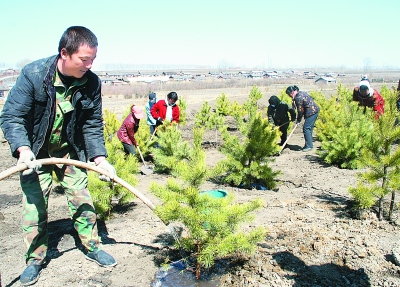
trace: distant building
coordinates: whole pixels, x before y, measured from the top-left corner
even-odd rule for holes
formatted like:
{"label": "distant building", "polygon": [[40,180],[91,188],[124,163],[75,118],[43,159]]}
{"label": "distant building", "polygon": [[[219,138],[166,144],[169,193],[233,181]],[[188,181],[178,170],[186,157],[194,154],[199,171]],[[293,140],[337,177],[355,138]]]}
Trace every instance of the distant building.
{"label": "distant building", "polygon": [[335,78],[339,75],[337,73],[331,72],[324,75],[327,77],[335,77]]}
{"label": "distant building", "polygon": [[10,90],[10,88],[6,85],[0,85],[0,98],[5,98],[7,97]]}
{"label": "distant building", "polygon": [[263,77],[266,78],[278,78],[279,76],[277,72],[275,71],[270,72],[272,71],[266,71],[268,72],[264,72]]}
{"label": "distant building", "polygon": [[332,84],[337,82],[337,80],[335,78],[331,77],[322,77],[318,78],[315,82],[317,84]]}
{"label": "distant building", "polygon": [[249,78],[258,79],[264,78],[263,77],[264,73],[264,71],[251,71],[249,75]]}
{"label": "distant building", "polygon": [[239,77],[247,78],[251,77],[250,72],[243,71],[239,71],[238,74]]}

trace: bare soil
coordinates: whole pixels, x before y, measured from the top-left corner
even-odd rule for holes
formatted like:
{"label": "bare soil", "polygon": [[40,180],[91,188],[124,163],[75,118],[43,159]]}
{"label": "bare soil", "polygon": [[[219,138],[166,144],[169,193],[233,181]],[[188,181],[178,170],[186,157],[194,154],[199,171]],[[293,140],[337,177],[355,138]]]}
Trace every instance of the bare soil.
{"label": "bare soil", "polygon": [[[211,282],[205,280],[185,285],[158,285],[163,286],[260,286],[400,286],[400,267],[395,266],[391,252],[399,242],[399,222],[378,221],[373,209],[357,217],[351,209],[352,201],[347,188],[356,184],[356,171],[340,169],[323,163],[318,158],[315,151],[301,152],[304,142],[301,125],[294,133],[287,148],[274,160],[273,169],[281,171],[277,190],[249,190],[206,183],[204,189],[223,189],[235,195],[238,202],[244,202],[256,198],[262,198],[265,204],[255,215],[255,221],[243,226],[244,230],[264,225],[268,230],[266,238],[258,244],[257,252],[252,256],[239,254],[217,264],[217,268],[211,271],[217,274],[218,280]],[[173,260],[181,259],[179,252],[173,248],[173,238],[170,231],[150,209],[137,198],[130,205],[119,208],[111,220],[98,222],[103,248],[116,258],[118,265],[110,269],[100,267],[84,258],[80,242],[71,224],[64,195],[54,188],[49,201],[49,262],[43,271],[36,286],[151,286],[157,271],[166,258]],[[17,174],[2,180],[0,192],[0,266],[2,286],[19,286],[19,276],[24,269],[23,246],[20,226],[21,208],[21,193]],[[182,129],[186,137],[190,137],[193,115],[205,100],[213,104],[213,100],[223,92],[233,100],[244,101],[251,88],[237,89],[191,91],[178,91],[188,102],[188,125]],[[158,174],[144,175],[138,174],[139,184],[135,187],[157,205],[162,203],[148,191],[151,182],[165,183],[167,176]],[[215,164],[222,156],[217,149],[219,144],[215,139],[215,134],[210,132],[204,138],[208,164]],[[104,107],[120,115],[132,101],[105,96]],[[10,155],[8,143],[0,136],[2,140],[0,144],[1,170],[5,170],[16,163]],[[266,106],[269,96],[278,91],[262,88],[264,96],[260,104]],[[315,148],[319,148],[320,143],[315,140]]]}

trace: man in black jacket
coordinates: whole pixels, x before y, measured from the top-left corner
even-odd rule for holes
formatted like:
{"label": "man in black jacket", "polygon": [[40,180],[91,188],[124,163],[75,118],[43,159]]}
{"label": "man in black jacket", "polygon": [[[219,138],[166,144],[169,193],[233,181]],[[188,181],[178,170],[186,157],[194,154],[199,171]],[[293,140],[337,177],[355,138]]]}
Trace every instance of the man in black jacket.
{"label": "man in black jacket", "polygon": [[86,170],[72,165],[56,165],[42,166],[38,159],[54,157],[76,159],[84,162],[92,161],[107,172],[112,179],[116,174],[114,167],[106,161],[107,154],[104,142],[102,119],[101,80],[90,70],[96,57],[98,43],[95,35],[87,28],[73,25],[64,32],[59,42],[58,55],[36,61],[25,66],[9,94],[0,117],[0,123],[5,137],[9,143],[12,155],[18,159],[18,164],[26,164],[28,169],[21,173],[20,182],[23,193],[22,212],[22,227],[26,251],[25,256],[27,267],[19,278],[23,286],[34,284],[38,279],[41,271],[45,264],[48,245],[47,216],[48,199],[54,173],[65,190],[71,217],[82,243],[86,250],[86,258],[106,267],[115,266],[116,262],[113,257],[101,249],[96,223],[96,216],[91,196],[87,187],[88,179]]}
{"label": "man in black jacket", "polygon": [[[274,95],[269,98],[269,104],[267,112],[269,122],[274,125],[278,127],[281,132],[281,142],[278,144],[282,146],[285,142],[287,138],[287,132],[289,125],[290,121],[295,121],[296,117],[296,112],[285,103],[280,100],[277,96]],[[290,119],[288,118],[290,113]]]}

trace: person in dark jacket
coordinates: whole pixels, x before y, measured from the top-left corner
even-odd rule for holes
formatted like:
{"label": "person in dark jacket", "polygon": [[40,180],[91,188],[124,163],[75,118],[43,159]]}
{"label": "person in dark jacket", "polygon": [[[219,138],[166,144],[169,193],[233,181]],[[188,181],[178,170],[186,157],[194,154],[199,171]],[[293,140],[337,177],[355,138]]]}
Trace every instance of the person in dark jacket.
{"label": "person in dark jacket", "polygon": [[54,173],[65,191],[72,220],[75,228],[85,249],[86,258],[102,266],[108,267],[115,266],[116,262],[113,257],[101,249],[96,222],[96,214],[88,187],[87,170],[71,165],[52,165],[42,166],[37,159],[50,158],[69,158],[85,162],[92,161],[109,175],[108,180],[116,175],[115,169],[106,159],[107,155],[104,140],[102,117],[101,80],[90,70],[96,57],[98,44],[96,36],[87,28],[79,26],[71,26],[64,32],[59,42],[57,55],[30,63],[23,68],[6,101],[0,117],[0,124],[5,137],[9,143],[12,155],[18,159],[17,164],[24,164],[29,168],[20,174],[20,182],[23,194],[22,205],[22,229],[26,249],[25,258],[27,266],[19,278],[23,286],[34,284],[39,278],[40,273],[45,265],[48,246],[47,214],[48,200]]}
{"label": "person in dark jacket", "polygon": [[315,123],[317,119],[320,109],[311,96],[307,92],[300,91],[296,85],[287,87],[286,92],[292,99],[292,108],[296,110],[297,108],[297,114],[296,125],[300,124],[302,118],[304,117],[305,121],[303,127],[303,132],[305,140],[305,144],[302,151],[305,152],[312,150],[313,146],[312,135]]}
{"label": "person in dark jacket", "polygon": [[[289,125],[290,121],[295,121],[296,117],[295,111],[291,108],[285,103],[280,100],[277,96],[274,95],[270,97],[267,112],[269,122],[278,127],[281,133],[281,142],[278,144],[282,146],[285,142],[287,138],[287,132]],[[290,113],[290,119],[288,118]]]}
{"label": "person in dark jacket", "polygon": [[131,112],[125,119],[117,133],[117,136],[122,143],[126,154],[130,154],[135,155],[136,153],[135,147],[137,146],[135,135],[139,128],[140,120],[144,118],[144,114],[141,108],[132,104],[131,108]]}

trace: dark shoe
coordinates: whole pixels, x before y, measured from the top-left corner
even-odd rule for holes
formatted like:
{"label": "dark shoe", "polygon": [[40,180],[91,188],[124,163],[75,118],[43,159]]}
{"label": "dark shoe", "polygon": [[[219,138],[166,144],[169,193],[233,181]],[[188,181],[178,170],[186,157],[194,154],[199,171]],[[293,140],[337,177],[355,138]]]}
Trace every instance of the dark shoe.
{"label": "dark shoe", "polygon": [[86,254],[86,259],[95,262],[99,265],[103,267],[112,267],[116,265],[117,263],[113,257],[107,253],[105,251],[96,249],[92,252]]}
{"label": "dark shoe", "polygon": [[398,248],[394,248],[392,251],[393,258],[396,265],[399,266],[400,266],[400,247],[396,247]]}
{"label": "dark shoe", "polygon": [[20,276],[20,282],[22,286],[28,286],[36,283],[38,280],[43,267],[43,265],[38,265],[34,263],[36,262],[31,262],[26,268]]}
{"label": "dark shoe", "polygon": [[309,148],[303,148],[302,151],[305,152],[311,151],[313,148],[307,147]]}

